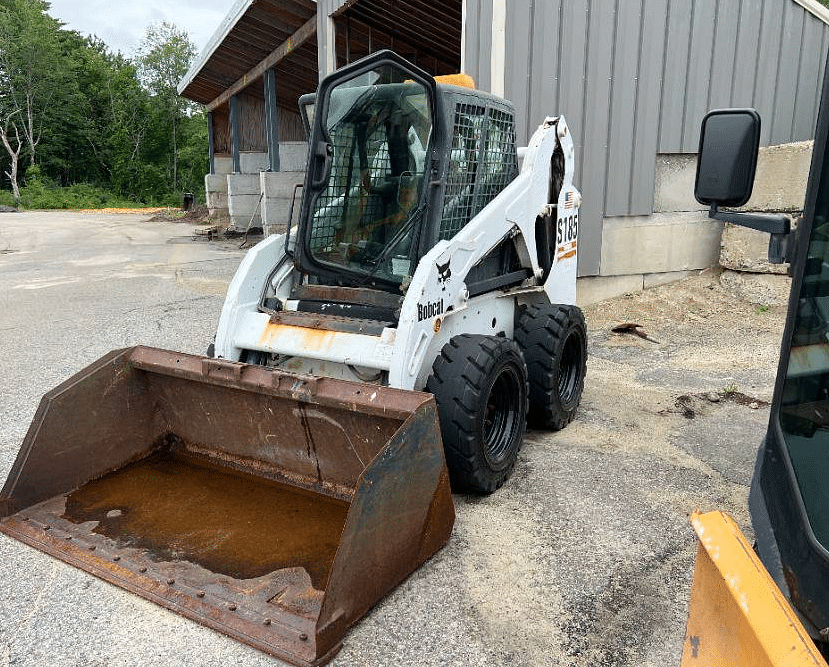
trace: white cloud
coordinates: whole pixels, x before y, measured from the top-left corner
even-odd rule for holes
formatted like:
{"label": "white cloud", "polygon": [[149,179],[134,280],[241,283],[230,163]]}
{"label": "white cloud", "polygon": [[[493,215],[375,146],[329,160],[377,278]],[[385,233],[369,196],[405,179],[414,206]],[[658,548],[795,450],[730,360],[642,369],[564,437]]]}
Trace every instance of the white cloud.
{"label": "white cloud", "polygon": [[126,0],[51,0],[50,15],[65,23],[67,28],[75,30],[83,34],[95,34],[114,51],[120,51],[128,56],[134,55],[148,26],[163,21],[174,23],[178,28],[186,30],[200,52],[220,24],[232,5],[232,0],[173,0],[141,2]]}

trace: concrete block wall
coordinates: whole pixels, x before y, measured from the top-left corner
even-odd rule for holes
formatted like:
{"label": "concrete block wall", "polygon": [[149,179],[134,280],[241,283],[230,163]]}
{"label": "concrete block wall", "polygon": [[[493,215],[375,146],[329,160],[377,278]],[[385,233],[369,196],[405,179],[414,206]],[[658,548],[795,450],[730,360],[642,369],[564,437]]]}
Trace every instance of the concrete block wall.
{"label": "concrete block wall", "polygon": [[305,172],[307,163],[308,142],[280,142],[280,170],[290,172]]}
{"label": "concrete block wall", "polygon": [[269,160],[267,152],[240,152],[240,173],[245,174],[252,174],[269,169]]}
{"label": "concrete block wall", "polygon": [[280,166],[282,171],[275,173],[268,172],[269,161],[267,152],[240,152],[240,173],[234,175],[232,157],[223,155],[214,157],[215,173],[205,175],[206,198],[211,220],[216,224],[244,229],[249,225],[265,227],[266,233],[275,233],[278,228],[283,230],[287,224],[287,216],[294,184],[303,182],[307,159],[307,142],[283,142],[280,146]]}
{"label": "concrete block wall", "polygon": [[[723,224],[707,218],[707,208],[693,198],[697,154],[657,154],[654,215],[604,218],[600,275],[582,278],[578,282],[578,302],[586,304],[681,278],[693,271],[720,264],[728,268],[768,272],[783,272],[786,268],[766,263],[768,235],[730,226],[724,230]],[[812,141],[760,148],[754,186],[750,200],[741,210],[793,213],[802,210],[811,159]]]}
{"label": "concrete block wall", "polygon": [[678,280],[697,270],[716,265],[720,254],[720,236],[722,232],[722,223],[710,220],[704,211],[672,213],[656,213],[650,216],[606,217],[603,222],[602,238],[601,275],[579,278],[577,286],[577,302],[582,305]]}
{"label": "concrete block wall", "polygon": [[[260,188],[263,193],[262,210],[263,230],[266,235],[283,233],[287,228],[289,223],[288,218],[295,185],[303,183],[307,161],[308,146],[306,142],[280,142],[280,172],[269,172],[263,171],[260,175]],[[294,211],[294,223],[298,217],[302,193],[302,189],[298,189]]]}
{"label": "concrete block wall", "polygon": [[227,191],[227,174],[212,174],[208,173],[205,177],[205,181],[206,203],[208,208],[210,219],[216,224],[225,225],[229,224],[228,198]]}
{"label": "concrete block wall", "polygon": [[669,214],[657,213],[651,216],[633,216],[613,218],[605,218],[603,228],[601,265],[603,275],[610,276],[661,273],[699,269],[714,265],[718,262],[722,224],[708,219],[706,214],[699,212]]}
{"label": "concrete block wall", "polygon": [[[262,213],[263,228],[265,235],[284,233],[289,225],[289,214],[296,184],[302,184],[305,172],[287,171],[279,172],[260,172],[260,189],[263,194],[261,215]],[[302,188],[297,190],[293,214],[293,219],[290,223],[295,223],[298,217],[302,194]]]}
{"label": "concrete block wall", "polygon": [[[809,141],[760,148],[754,185],[750,200],[741,210],[779,212],[792,212],[802,210],[810,165],[813,142]],[[705,209],[694,199],[694,189],[696,165],[696,154],[657,155],[656,184],[654,210],[658,212],[692,211]]]}
{"label": "concrete block wall", "polygon": [[228,174],[226,178],[227,184],[229,216],[231,225],[236,229],[243,230],[249,226],[254,227],[262,227],[260,199],[260,173],[249,174],[241,173],[239,174]]}

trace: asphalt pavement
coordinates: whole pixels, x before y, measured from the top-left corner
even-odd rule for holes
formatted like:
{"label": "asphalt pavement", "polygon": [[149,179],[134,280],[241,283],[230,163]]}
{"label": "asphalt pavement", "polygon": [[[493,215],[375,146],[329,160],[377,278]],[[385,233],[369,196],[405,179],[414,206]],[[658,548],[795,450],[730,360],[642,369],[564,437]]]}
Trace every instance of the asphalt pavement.
{"label": "asphalt pavement", "polygon": [[[679,663],[696,542],[687,517],[695,509],[725,508],[751,536],[746,502],[753,457],[765,430],[784,316],[787,278],[777,275],[756,283],[738,274],[709,271],[685,281],[585,307],[590,337],[588,376],[582,405],[575,422],[559,433],[530,431],[513,476],[501,490],[486,498],[455,496],[457,521],[448,545],[379,604],[348,635],[333,665],[520,665],[661,666]],[[216,327],[226,286],[243,255],[233,242],[207,242],[185,223],[150,222],[143,216],[34,212],[0,214],[0,480],[5,480],[42,394],[111,349],[141,344],[203,354]],[[0,534],[0,667],[275,665],[282,663]],[[625,321],[639,323],[650,338],[611,331]]]}

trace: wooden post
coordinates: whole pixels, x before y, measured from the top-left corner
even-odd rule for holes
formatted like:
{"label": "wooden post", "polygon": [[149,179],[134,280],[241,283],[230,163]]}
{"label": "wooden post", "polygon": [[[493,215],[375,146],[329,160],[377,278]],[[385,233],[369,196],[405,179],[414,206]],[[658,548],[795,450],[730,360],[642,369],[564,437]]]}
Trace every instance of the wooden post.
{"label": "wooden post", "polygon": [[215,153],[214,130],[214,120],[212,111],[207,113],[208,135],[209,161],[209,174],[215,174]]}
{"label": "wooden post", "polygon": [[232,173],[241,173],[240,150],[240,138],[239,100],[237,94],[230,97],[230,132],[232,163]]}
{"label": "wooden post", "polygon": [[270,68],[265,71],[264,78],[265,115],[267,147],[269,159],[269,171],[274,172],[280,171],[279,141],[279,112],[277,103],[276,84],[276,73],[274,68]]}

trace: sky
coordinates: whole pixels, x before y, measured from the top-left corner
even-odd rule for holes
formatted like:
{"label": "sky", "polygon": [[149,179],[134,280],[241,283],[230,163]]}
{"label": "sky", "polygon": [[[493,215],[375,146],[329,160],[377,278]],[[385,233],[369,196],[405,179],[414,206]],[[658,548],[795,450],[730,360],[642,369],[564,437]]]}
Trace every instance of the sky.
{"label": "sky", "polygon": [[86,35],[94,34],[104,41],[112,51],[119,51],[126,56],[134,56],[148,25],[165,21],[175,24],[178,28],[186,30],[200,53],[234,4],[234,0],[49,0],[51,7],[49,14],[64,23],[66,28],[74,30]]}

